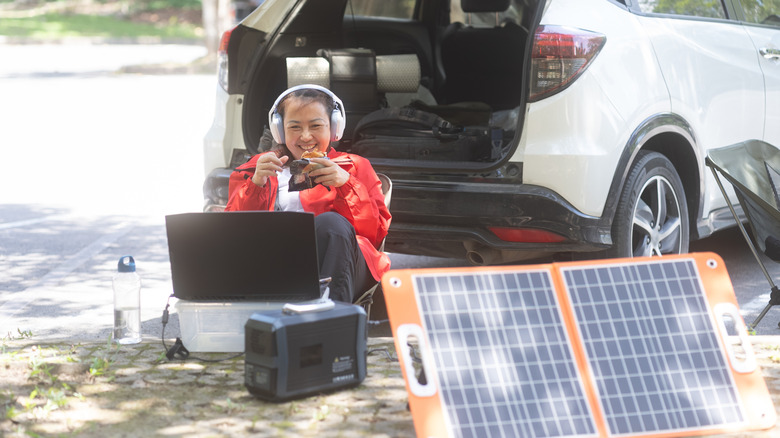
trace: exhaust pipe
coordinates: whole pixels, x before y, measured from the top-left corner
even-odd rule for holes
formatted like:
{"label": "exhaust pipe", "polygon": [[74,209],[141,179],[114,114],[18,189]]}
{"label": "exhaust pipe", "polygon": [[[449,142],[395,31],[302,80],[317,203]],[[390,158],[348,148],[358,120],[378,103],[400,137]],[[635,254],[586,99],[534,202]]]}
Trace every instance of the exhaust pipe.
{"label": "exhaust pipe", "polygon": [[503,251],[494,249],[473,241],[465,241],[464,246],[466,250],[466,258],[472,265],[483,266],[504,263],[511,261],[511,257],[507,257],[510,253]]}
{"label": "exhaust pipe", "polygon": [[469,263],[476,266],[484,266],[516,262],[543,257],[547,253],[537,252],[525,252],[502,250],[494,249],[473,241],[466,241],[463,243],[466,250],[466,258]]}

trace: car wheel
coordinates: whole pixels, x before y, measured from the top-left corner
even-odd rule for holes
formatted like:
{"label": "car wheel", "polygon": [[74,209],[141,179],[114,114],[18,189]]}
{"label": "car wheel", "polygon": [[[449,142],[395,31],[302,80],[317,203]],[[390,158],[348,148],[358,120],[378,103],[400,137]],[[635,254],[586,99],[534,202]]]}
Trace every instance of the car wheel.
{"label": "car wheel", "polygon": [[681,181],[672,163],[662,154],[655,152],[641,152],[630,171],[619,200],[613,224],[613,248],[607,253],[611,257],[635,257],[687,253],[689,245],[689,220],[686,199]]}

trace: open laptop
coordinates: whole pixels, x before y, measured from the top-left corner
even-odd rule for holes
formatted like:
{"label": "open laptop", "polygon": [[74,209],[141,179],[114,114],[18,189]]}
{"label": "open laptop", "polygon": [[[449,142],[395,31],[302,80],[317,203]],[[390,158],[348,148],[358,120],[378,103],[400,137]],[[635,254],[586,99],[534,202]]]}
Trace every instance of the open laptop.
{"label": "open laptop", "polygon": [[174,296],[184,300],[212,300],[233,301],[238,300],[295,302],[320,299],[318,260],[313,214],[306,213],[265,211],[239,212],[186,213],[165,216]]}

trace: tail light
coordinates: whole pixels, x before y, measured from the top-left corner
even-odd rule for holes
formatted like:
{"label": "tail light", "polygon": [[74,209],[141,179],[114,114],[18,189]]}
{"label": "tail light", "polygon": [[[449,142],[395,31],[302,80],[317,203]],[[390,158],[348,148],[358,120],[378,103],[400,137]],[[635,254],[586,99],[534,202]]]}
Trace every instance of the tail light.
{"label": "tail light", "polygon": [[532,66],[531,72],[530,101],[537,101],[561,91],[567,87],[583,73],[603,47],[606,40],[604,35],[584,30],[557,26],[540,26],[535,33],[531,58]]}
{"label": "tail light", "polygon": [[219,85],[226,91],[228,91],[228,46],[232,30],[232,29],[223,32],[220,42],[217,55],[217,77]]}
{"label": "tail light", "polygon": [[504,241],[513,242],[538,243],[558,243],[567,240],[564,236],[545,230],[532,228],[518,228],[496,227],[488,227],[488,229],[500,239]]}

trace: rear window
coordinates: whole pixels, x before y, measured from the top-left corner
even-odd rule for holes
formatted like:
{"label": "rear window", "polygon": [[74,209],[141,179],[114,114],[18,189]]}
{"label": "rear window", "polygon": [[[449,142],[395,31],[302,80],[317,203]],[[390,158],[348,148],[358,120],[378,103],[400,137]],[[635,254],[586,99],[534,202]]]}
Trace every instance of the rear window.
{"label": "rear window", "polygon": [[746,21],[752,23],[768,25],[780,27],[780,2],[752,0],[740,0]]}
{"label": "rear window", "polygon": [[403,19],[412,19],[414,12],[416,0],[349,0],[345,13],[349,15],[372,17],[398,18]]}
{"label": "rear window", "polygon": [[708,18],[715,18],[726,19],[725,11],[721,0],[639,0],[639,6],[641,11],[647,13],[667,14],[689,16]]}
{"label": "rear window", "polygon": [[260,2],[256,9],[257,13],[252,13],[245,25],[264,32],[269,33],[273,31],[290,11],[295,4],[293,2],[281,0],[265,0]]}

